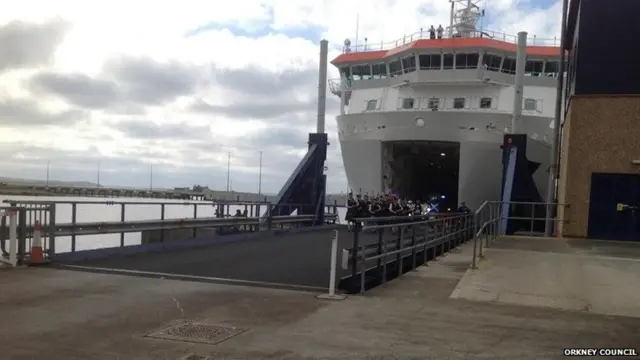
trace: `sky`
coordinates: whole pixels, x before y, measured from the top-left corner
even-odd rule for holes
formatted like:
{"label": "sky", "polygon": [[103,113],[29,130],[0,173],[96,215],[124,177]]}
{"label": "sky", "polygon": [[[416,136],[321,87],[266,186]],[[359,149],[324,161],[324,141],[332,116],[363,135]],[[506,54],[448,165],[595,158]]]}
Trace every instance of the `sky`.
{"label": "sky", "polygon": [[[306,151],[308,134],[315,130],[317,102],[319,39],[326,38],[330,44],[329,60],[337,56],[346,37],[354,41],[357,26],[360,40],[366,37],[370,45],[389,42],[435,24],[448,25],[450,4],[445,0],[239,0],[223,2],[189,0],[152,2],[115,0],[100,2],[25,0],[4,4],[0,16],[0,177],[15,177],[45,180],[48,166],[50,180],[95,181],[99,171],[101,185],[147,187],[152,173],[154,187],[179,187],[197,184],[220,190],[227,189],[227,168],[232,190],[277,193]],[[561,5],[557,0],[483,0],[483,28],[514,34],[524,30],[540,39],[559,36]],[[339,98],[327,94],[327,129],[330,145],[327,163],[328,192],[337,193],[348,190],[334,118],[339,111]],[[329,78],[337,78],[337,70],[329,64]]]}

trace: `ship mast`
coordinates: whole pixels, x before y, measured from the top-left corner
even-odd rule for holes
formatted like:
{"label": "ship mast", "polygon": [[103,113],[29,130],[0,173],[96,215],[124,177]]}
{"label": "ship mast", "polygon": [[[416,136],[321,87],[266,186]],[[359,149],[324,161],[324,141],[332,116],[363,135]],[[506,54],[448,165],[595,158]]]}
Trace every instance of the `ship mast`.
{"label": "ship mast", "polygon": [[479,30],[477,27],[478,21],[483,14],[483,12],[480,7],[480,2],[483,0],[449,0],[451,4],[450,25],[448,29],[449,33],[449,37],[474,37],[479,36]]}

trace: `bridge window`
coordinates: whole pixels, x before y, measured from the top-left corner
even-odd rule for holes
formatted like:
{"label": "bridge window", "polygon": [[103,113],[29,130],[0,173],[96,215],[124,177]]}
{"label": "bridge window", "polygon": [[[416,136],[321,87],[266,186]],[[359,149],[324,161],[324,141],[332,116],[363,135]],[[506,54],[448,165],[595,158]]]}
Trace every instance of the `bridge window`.
{"label": "bridge window", "polygon": [[494,71],[500,71],[500,67],[502,62],[502,58],[503,57],[490,54],[484,54],[482,61],[482,65],[486,66],[487,70]]}
{"label": "bridge window", "polygon": [[537,109],[537,101],[536,99],[526,98],[528,99],[524,99],[524,103],[523,106],[524,110],[531,111],[536,111]]}
{"label": "bridge window", "polygon": [[402,59],[403,73],[407,73],[416,71],[416,60],[415,56],[411,56],[406,58]]}
{"label": "bridge window", "polygon": [[383,79],[387,78],[387,73],[386,64],[373,64],[372,67],[372,78],[375,79]]}
{"label": "bridge window", "polygon": [[464,98],[460,97],[458,98],[454,98],[453,104],[453,108],[456,109],[464,109],[465,107],[466,99]]}
{"label": "bridge window", "polygon": [[366,104],[366,110],[368,111],[372,111],[377,109],[377,100],[368,100]]}
{"label": "bridge window", "polygon": [[480,103],[479,105],[481,109],[490,109],[492,105],[492,98],[490,97],[484,97],[480,99]]}
{"label": "bridge window", "polygon": [[349,67],[344,67],[340,69],[341,76],[344,78],[349,79],[351,78],[351,72]]}
{"label": "bridge window", "polygon": [[507,58],[509,57],[505,58],[502,67],[501,72],[509,74],[515,74],[516,66],[516,60],[513,58]]}
{"label": "bridge window", "polygon": [[527,61],[525,67],[525,75],[528,76],[541,76],[543,71],[543,61]]}
{"label": "bridge window", "polygon": [[442,61],[442,55],[440,54],[433,54],[431,55],[421,55],[419,56],[420,64],[420,69],[423,70],[439,70],[441,69]]}
{"label": "bridge window", "polygon": [[445,54],[444,53],[442,63],[443,61],[443,69],[453,69],[454,65],[454,55],[452,54]]}
{"label": "bridge window", "polygon": [[413,109],[415,104],[415,100],[412,98],[404,98],[402,102],[402,109]]}
{"label": "bridge window", "polygon": [[549,61],[545,63],[544,71],[544,75],[550,77],[556,77],[558,74],[559,66],[559,62],[553,61]]}
{"label": "bridge window", "polygon": [[354,66],[352,69],[354,80],[362,80],[367,78],[371,78],[371,69],[370,65],[360,65],[358,66]]}
{"label": "bridge window", "polygon": [[477,53],[470,53],[466,54],[456,54],[455,59],[455,65],[456,69],[472,69],[477,68],[478,64],[479,56]]}
{"label": "bridge window", "polygon": [[398,60],[390,63],[390,75],[391,77],[400,75],[402,71],[400,60]]}
{"label": "bridge window", "polygon": [[439,108],[440,104],[440,99],[438,98],[429,98],[428,101],[428,108],[432,110],[436,110]]}

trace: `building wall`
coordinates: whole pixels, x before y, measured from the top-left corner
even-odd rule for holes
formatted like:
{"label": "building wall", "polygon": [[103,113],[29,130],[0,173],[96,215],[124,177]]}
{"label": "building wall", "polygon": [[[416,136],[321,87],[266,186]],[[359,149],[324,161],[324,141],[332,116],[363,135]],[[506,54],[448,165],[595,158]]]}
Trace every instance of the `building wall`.
{"label": "building wall", "polygon": [[640,96],[577,96],[572,97],[564,124],[561,153],[560,176],[558,196],[558,204],[568,204],[568,207],[560,206],[558,218],[566,220],[559,225],[558,234],[567,237],[586,237],[588,226],[590,187],[591,174],[595,172],[606,173],[627,173],[640,174],[640,166],[630,164],[632,160],[640,160]]}
{"label": "building wall", "polygon": [[571,33],[572,37],[567,40],[571,42],[572,56],[575,60],[574,66],[570,70],[572,80],[570,84],[571,89],[570,94],[582,95],[611,94],[640,94],[640,86],[637,82],[628,80],[640,78],[640,68],[637,64],[640,60],[640,51],[637,46],[629,45],[637,43],[637,35],[640,30],[640,23],[637,19],[640,8],[640,2],[636,0],[581,0],[575,10],[575,23]]}

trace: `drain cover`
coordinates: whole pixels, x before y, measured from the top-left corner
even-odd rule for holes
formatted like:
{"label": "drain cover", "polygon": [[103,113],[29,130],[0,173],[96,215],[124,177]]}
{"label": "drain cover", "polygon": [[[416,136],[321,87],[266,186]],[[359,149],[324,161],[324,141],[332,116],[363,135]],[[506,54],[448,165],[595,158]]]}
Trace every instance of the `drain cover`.
{"label": "drain cover", "polygon": [[210,359],[212,358],[203,356],[192,354],[190,354],[183,357],[179,360],[212,360]]}
{"label": "drain cover", "polygon": [[[159,339],[193,342],[211,344],[217,344],[232,337],[240,334],[248,330],[239,328],[217,325],[188,322],[173,326],[160,331],[146,335],[147,337]],[[201,357],[197,357],[188,360],[196,360],[207,359]]]}

